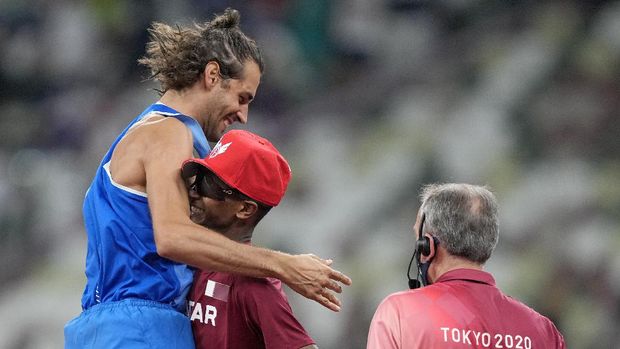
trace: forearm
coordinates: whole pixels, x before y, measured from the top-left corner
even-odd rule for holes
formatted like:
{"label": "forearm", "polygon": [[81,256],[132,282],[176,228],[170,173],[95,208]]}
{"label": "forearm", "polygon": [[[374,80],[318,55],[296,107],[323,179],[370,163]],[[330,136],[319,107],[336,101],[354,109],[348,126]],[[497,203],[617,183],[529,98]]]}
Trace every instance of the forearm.
{"label": "forearm", "polygon": [[281,280],[295,291],[335,311],[340,310],[340,302],[331,291],[341,293],[339,282],[350,285],[351,281],[347,276],[331,268],[331,260],[324,260],[311,254],[299,255],[291,255],[238,243],[194,223],[190,220],[189,203],[186,185],[180,175],[179,165],[192,156],[192,136],[188,129],[176,119],[167,118],[162,121],[153,123],[143,134],[143,157],[137,160],[143,166],[146,177],[142,183],[146,188],[151,215],[153,222],[154,238],[158,254],[166,258],[202,269],[224,272],[228,272],[255,277],[275,277]]}
{"label": "forearm", "polygon": [[206,270],[234,273],[254,277],[274,277],[279,279],[301,295],[314,300],[334,311],[339,311],[341,303],[330,290],[339,293],[343,290],[337,281],[350,286],[351,280],[345,275],[329,267],[331,261],[322,259],[310,254],[298,255],[293,255],[243,244],[233,241],[224,236],[192,223],[186,223],[171,225],[154,224],[155,238],[158,253],[163,257],[182,263]]}
{"label": "forearm", "polygon": [[192,223],[188,219],[187,223],[164,225],[155,233],[159,237],[156,241],[158,253],[163,257],[205,270],[234,273],[254,277],[272,277],[281,278],[283,273],[282,266],[290,255],[284,253],[244,244],[236,242],[222,235]]}

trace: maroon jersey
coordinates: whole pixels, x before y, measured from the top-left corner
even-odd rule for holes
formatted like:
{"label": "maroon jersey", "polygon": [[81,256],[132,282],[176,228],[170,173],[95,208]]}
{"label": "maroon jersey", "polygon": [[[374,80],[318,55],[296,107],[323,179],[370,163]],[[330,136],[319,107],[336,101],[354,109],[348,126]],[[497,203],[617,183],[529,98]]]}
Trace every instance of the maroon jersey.
{"label": "maroon jersey", "polygon": [[280,348],[294,349],[314,344],[314,342],[294,316],[280,281],[272,278],[252,278],[224,273],[197,271],[192,288],[189,294],[188,310],[197,348],[237,349]]}
{"label": "maroon jersey", "polygon": [[443,274],[434,284],[418,289],[400,292],[388,296],[379,306],[371,322],[367,345],[367,349],[418,348],[466,348],[565,349],[565,344],[562,336],[551,321],[520,302],[503,294],[495,285],[493,277],[486,272],[470,269],[457,269]]}

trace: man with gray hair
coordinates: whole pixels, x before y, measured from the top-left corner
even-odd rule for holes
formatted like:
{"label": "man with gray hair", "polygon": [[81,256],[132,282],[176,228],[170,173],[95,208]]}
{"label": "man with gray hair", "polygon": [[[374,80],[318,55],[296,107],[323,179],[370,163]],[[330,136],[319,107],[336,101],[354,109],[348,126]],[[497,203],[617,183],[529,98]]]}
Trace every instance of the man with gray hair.
{"label": "man with gray hair", "polygon": [[489,259],[498,241],[498,206],[494,195],[485,187],[466,184],[433,184],[423,187],[421,195],[421,204],[414,227],[416,234],[415,257],[417,268],[416,279],[410,278],[408,273],[410,290],[395,293],[385,298],[378,307],[370,325],[367,349],[414,348],[565,348],[563,337],[551,321],[522,303],[505,295],[496,287],[494,277],[483,270],[484,263]]}

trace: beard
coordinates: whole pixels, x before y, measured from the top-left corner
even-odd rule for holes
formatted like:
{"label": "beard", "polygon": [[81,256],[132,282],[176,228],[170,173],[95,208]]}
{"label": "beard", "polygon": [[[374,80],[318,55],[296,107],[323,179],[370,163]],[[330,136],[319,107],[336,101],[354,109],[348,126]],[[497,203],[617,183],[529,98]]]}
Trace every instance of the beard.
{"label": "beard", "polygon": [[228,221],[220,215],[198,207],[192,205],[190,209],[190,219],[195,223],[214,231],[224,234],[229,230],[233,223],[232,220]]}

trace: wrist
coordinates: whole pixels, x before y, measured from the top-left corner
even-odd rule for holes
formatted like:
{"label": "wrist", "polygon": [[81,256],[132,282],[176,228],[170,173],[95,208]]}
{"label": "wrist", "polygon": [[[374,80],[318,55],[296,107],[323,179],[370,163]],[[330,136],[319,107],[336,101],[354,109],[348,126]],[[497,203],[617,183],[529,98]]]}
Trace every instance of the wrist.
{"label": "wrist", "polygon": [[288,267],[291,263],[292,255],[277,251],[273,251],[270,261],[266,267],[268,272],[270,276],[281,280],[286,283],[287,271]]}

